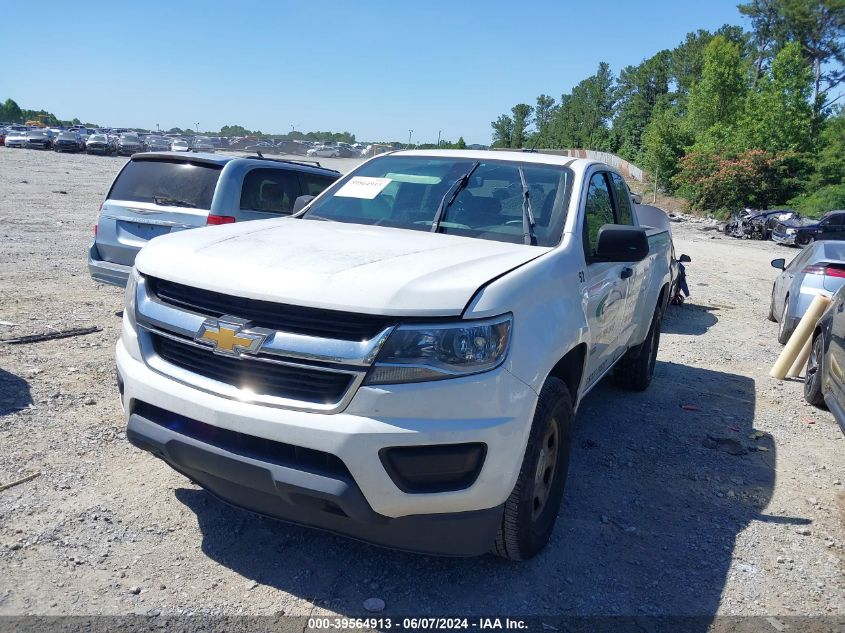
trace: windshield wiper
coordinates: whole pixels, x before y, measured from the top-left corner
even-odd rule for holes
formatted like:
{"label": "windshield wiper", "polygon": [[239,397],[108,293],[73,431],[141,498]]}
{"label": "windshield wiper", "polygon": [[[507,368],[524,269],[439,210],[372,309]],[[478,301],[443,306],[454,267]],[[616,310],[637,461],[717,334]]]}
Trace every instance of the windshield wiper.
{"label": "windshield wiper", "polygon": [[536,245],[536,240],[533,228],[536,224],[530,199],[530,192],[525,177],[523,169],[521,167],[518,169],[520,177],[523,191],[523,203],[522,207],[523,213],[522,221],[523,227],[524,243],[527,245]]}
{"label": "windshield wiper", "polygon": [[446,212],[458,195],[468,184],[471,176],[480,164],[480,161],[475,161],[469,171],[454,182],[449,188],[442,198],[432,221],[430,232],[439,232],[440,224]]}
{"label": "windshield wiper", "polygon": [[153,199],[157,204],[164,206],[179,206],[193,208],[197,208],[196,205],[184,200],[167,196],[155,195],[154,194]]}

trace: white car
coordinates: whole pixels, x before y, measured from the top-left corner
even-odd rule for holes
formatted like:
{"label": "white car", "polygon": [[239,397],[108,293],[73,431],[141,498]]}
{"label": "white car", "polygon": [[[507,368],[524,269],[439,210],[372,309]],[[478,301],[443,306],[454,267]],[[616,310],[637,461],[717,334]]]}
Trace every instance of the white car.
{"label": "white car", "polygon": [[340,157],[340,152],[339,148],[332,146],[319,146],[314,148],[307,150],[306,154],[309,156],[328,157]]}
{"label": "white car", "polygon": [[10,130],[6,134],[4,143],[5,147],[13,147],[22,148],[26,146],[26,132]]}
{"label": "white car", "polygon": [[[298,197],[292,218],[179,231],[156,238],[140,251],[128,283],[121,337],[116,350],[118,385],[128,421],[127,438],[227,502],[265,515],[329,530],[389,547],[442,555],[477,555],[491,550],[510,559],[528,559],[546,546],[556,520],[567,477],[575,411],[588,391],[611,371],[619,387],[644,390],[653,377],[663,311],[669,299],[671,238],[667,230],[640,228],[626,183],[612,167],[597,161],[533,153],[468,151],[406,151],[375,157],[332,185],[315,199]],[[624,412],[632,406],[619,391],[619,405]]]}
{"label": "white car", "polygon": [[171,151],[178,152],[186,152],[190,151],[190,144],[186,140],[182,139],[177,139],[172,142],[170,147]]}

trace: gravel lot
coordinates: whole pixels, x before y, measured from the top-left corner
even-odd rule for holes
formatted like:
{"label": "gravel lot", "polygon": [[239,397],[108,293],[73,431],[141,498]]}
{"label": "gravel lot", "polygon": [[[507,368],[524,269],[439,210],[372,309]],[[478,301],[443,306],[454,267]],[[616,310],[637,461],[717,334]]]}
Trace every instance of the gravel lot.
{"label": "gravel lot", "polygon": [[[768,260],[796,252],[770,243],[735,241],[690,222],[674,225],[677,251],[690,254],[691,302],[667,315],[655,379],[648,391],[634,395],[603,385],[587,397],[580,411],[568,489],[552,543],[538,559],[519,565],[490,557],[466,560],[438,559],[388,551],[314,531],[259,518],[222,505],[163,464],[127,444],[113,376],[113,347],[119,331],[122,291],[92,283],[86,271],[86,252],[101,201],[124,159],[0,148],[0,338],[89,325],[101,326],[102,332],[68,339],[0,348],[0,484],[37,472],[39,477],[0,493],[0,614],[364,614],[363,601],[376,596],[387,603],[383,614],[738,615],[845,615],[845,440],[829,413],[804,406],[800,381],[775,382],[766,374],[779,351],[775,325],[765,320],[774,272]],[[734,439],[751,450],[741,456],[706,447],[708,436]],[[354,160],[324,160],[347,170]]]}

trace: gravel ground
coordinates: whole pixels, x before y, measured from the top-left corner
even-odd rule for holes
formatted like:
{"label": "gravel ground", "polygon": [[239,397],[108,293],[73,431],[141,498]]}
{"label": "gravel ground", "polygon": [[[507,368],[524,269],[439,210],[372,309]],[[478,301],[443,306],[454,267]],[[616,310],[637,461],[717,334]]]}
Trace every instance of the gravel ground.
{"label": "gravel ground", "polygon": [[[0,338],[95,324],[103,331],[86,336],[19,346],[0,345],[0,481],[5,483],[35,472],[41,476],[0,493],[0,614],[364,614],[363,601],[379,597],[387,604],[383,614],[692,615],[845,615],[845,491],[845,440],[829,413],[804,406],[800,381],[775,382],[766,375],[780,349],[775,339],[776,325],[765,320],[774,272],[768,260],[796,252],[770,243],[735,241],[690,222],[674,225],[676,248],[694,258],[688,268],[692,297],[687,306],[671,309],[665,321],[655,381],[646,392],[633,395],[603,384],[581,406],[567,493],[550,547],[537,559],[519,565],[490,557],[466,560],[440,559],[387,551],[315,531],[259,518],[222,505],[163,464],[127,444],[113,376],[113,346],[119,331],[122,291],[91,282],[84,259],[100,203],[124,159],[0,149]],[[732,439],[751,450],[741,456],[708,447],[707,436]],[[324,161],[347,170],[354,160]]]}

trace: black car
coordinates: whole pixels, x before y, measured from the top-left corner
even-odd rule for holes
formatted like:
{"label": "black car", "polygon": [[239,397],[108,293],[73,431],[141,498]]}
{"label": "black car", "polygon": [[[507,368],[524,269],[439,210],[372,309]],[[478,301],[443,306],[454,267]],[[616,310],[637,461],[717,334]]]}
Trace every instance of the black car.
{"label": "black car", "polygon": [[811,351],[807,364],[804,391],[805,400],[815,406],[827,406],[845,434],[845,366],[845,285],[831,297],[831,304],[819,320],[813,335]]}
{"label": "black car", "polygon": [[51,149],[52,145],[52,140],[48,132],[40,130],[28,130],[26,133],[26,140],[25,147],[32,149],[40,149],[44,150]]}
{"label": "black car", "polygon": [[84,143],[76,132],[60,132],[54,142],[54,150],[57,152],[78,152],[84,150],[85,146]]}
{"label": "black car", "polygon": [[817,240],[840,240],[845,239],[845,210],[835,210],[827,213],[816,222],[802,221],[789,221],[779,224],[773,234],[773,239],[778,242],[787,243],[793,243],[800,246],[805,246]]}

